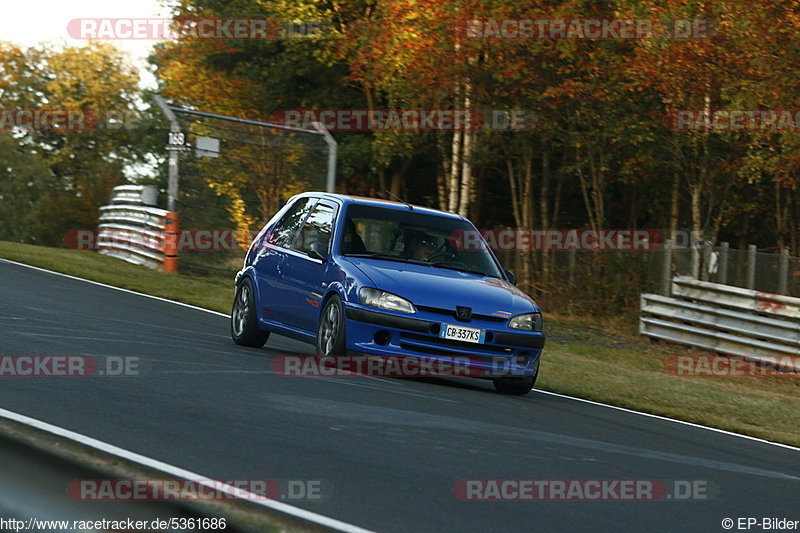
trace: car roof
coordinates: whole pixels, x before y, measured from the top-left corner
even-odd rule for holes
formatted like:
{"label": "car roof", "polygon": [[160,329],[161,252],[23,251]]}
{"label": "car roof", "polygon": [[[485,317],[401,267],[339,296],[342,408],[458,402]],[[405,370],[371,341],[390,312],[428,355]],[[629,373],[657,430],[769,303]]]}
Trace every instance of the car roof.
{"label": "car roof", "polygon": [[398,210],[408,210],[410,205],[414,212],[457,219],[464,219],[460,215],[453,213],[430,208],[388,200],[368,197],[348,195],[324,192],[307,192],[297,195],[298,197],[307,196],[335,199],[345,204],[363,205]]}

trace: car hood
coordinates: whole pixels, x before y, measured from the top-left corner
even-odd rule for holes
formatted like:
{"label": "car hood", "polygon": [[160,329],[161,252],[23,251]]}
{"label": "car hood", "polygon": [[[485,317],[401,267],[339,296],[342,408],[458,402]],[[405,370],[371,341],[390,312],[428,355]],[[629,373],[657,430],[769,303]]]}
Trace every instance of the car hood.
{"label": "car hood", "polygon": [[372,280],[376,288],[388,291],[410,300],[418,306],[454,309],[456,305],[471,307],[474,313],[490,315],[494,313],[507,313],[511,315],[540,310],[533,299],[512,284],[500,279],[435,267],[369,258],[347,257],[347,259]]}

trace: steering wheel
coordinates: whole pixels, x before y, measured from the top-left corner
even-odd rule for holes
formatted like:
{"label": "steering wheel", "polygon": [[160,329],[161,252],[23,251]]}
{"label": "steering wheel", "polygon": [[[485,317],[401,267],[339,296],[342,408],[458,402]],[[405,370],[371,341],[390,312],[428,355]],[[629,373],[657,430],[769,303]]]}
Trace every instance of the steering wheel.
{"label": "steering wheel", "polygon": [[[455,261],[455,254],[451,252],[439,252],[431,255],[427,260],[431,263],[444,263],[452,266],[458,268],[469,269],[470,267],[466,264],[460,261]],[[436,260],[437,257],[447,259],[441,260]]]}
{"label": "steering wheel", "polygon": [[455,258],[455,254],[451,252],[436,252],[427,257],[427,261],[432,262],[450,262]]}

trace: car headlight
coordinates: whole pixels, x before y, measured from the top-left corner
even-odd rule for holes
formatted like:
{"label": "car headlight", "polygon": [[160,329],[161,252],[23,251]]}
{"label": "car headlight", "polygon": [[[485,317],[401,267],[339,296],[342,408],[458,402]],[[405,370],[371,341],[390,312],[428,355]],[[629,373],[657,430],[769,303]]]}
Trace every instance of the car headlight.
{"label": "car headlight", "polygon": [[518,315],[510,319],[508,326],[510,328],[531,331],[541,331],[543,328],[543,321],[541,313],[530,313],[526,314]]}
{"label": "car headlight", "polygon": [[377,289],[364,287],[359,290],[359,299],[361,304],[382,309],[407,313],[416,313],[416,310],[411,302],[403,298],[391,293]]}

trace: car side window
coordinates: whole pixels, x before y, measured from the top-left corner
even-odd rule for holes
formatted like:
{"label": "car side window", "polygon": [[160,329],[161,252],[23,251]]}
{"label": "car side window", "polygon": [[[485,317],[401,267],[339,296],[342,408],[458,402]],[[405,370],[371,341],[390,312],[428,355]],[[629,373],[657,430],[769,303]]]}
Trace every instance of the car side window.
{"label": "car side window", "polygon": [[267,236],[267,243],[273,245],[284,247],[288,247],[305,217],[311,208],[316,199],[308,198],[301,198],[296,201],[279,221],[275,225]]}
{"label": "car side window", "polygon": [[319,201],[308,217],[299,233],[297,234],[291,247],[299,252],[308,253],[312,244],[316,242],[322,242],[327,249],[330,242],[335,214],[336,210],[334,206]]}

